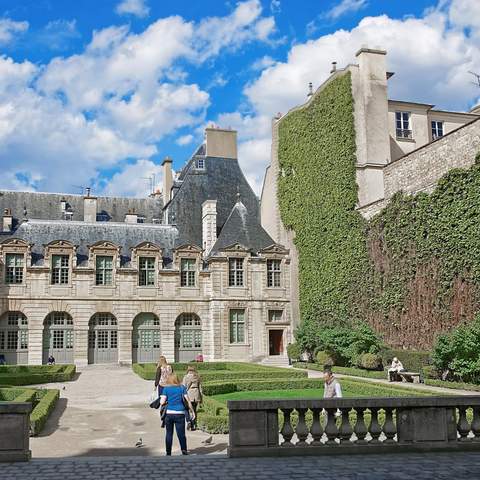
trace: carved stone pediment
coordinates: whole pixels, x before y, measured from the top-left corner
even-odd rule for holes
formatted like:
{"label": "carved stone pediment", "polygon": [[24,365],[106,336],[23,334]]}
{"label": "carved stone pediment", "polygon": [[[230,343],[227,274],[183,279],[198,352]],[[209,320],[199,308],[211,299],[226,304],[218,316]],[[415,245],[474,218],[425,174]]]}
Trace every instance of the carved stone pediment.
{"label": "carved stone pediment", "polygon": [[232,252],[241,252],[246,253],[250,252],[250,249],[239,243],[235,243],[231,245],[229,245],[221,249],[219,251],[231,253]]}
{"label": "carved stone pediment", "polygon": [[194,253],[202,253],[203,251],[201,248],[196,245],[192,244],[184,244],[175,248],[174,251],[177,253],[183,252]]}
{"label": "carved stone pediment", "polygon": [[280,244],[273,244],[259,251],[260,254],[271,254],[284,255],[288,255],[289,251],[284,246]]}

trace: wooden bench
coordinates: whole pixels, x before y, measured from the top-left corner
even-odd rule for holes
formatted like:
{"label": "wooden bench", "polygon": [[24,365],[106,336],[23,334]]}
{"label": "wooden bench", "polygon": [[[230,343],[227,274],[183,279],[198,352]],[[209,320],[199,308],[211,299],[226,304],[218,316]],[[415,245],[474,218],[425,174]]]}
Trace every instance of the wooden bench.
{"label": "wooden bench", "polygon": [[403,371],[401,372],[397,372],[397,374],[401,377],[402,381],[402,382],[409,383],[421,383],[420,373],[415,372],[411,372]]}

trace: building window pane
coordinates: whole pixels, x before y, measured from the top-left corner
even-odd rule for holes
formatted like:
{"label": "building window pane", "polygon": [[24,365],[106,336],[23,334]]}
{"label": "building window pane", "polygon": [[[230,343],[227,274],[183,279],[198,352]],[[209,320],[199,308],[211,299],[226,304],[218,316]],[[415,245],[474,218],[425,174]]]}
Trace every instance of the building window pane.
{"label": "building window pane", "polygon": [[268,321],[271,322],[281,322],[283,318],[283,311],[281,310],[269,310],[268,313]]}
{"label": "building window pane", "polygon": [[155,286],[155,257],[140,257],[139,262],[139,286]]}
{"label": "building window pane", "polygon": [[100,349],[107,349],[108,347],[108,337],[109,332],[106,330],[101,330],[96,332],[97,334],[97,348]]}
{"label": "building window pane", "polygon": [[16,331],[7,331],[7,350],[17,350],[18,342],[18,332]]}
{"label": "building window pane", "polygon": [[52,275],[51,280],[52,284],[68,284],[69,278],[69,255],[52,255]]}
{"label": "building window pane", "polygon": [[117,332],[116,330],[112,330],[111,332],[110,330],[110,348],[115,349],[116,349],[118,345],[118,341]]}
{"label": "building window pane", "polygon": [[181,259],[181,287],[195,287],[195,269],[196,263],[195,259]]}
{"label": "building window pane", "polygon": [[24,255],[20,254],[6,254],[6,258],[5,265],[6,263],[5,278],[5,282],[8,284],[20,284],[23,282],[24,260]]}
{"label": "building window pane", "polygon": [[96,285],[112,285],[113,281],[113,256],[96,256]]}
{"label": "building window pane", "polygon": [[153,333],[153,348],[159,349],[160,347],[160,333],[158,330],[154,330]]}
{"label": "building window pane", "polygon": [[281,287],[281,260],[267,260],[267,287]]}
{"label": "building window pane", "polygon": [[26,330],[22,330],[18,333],[20,333],[19,349],[22,350],[28,350],[28,331]]}
{"label": "building window pane", "polygon": [[65,330],[65,348],[69,349],[73,349],[74,345],[73,338],[74,338],[74,334],[73,330]]}
{"label": "building window pane", "polygon": [[5,348],[4,343],[5,345],[5,332],[0,330],[0,350],[4,350]]}
{"label": "building window pane", "polygon": [[410,112],[395,112],[396,130],[396,138],[412,138],[412,132],[410,124]]}
{"label": "building window pane", "polygon": [[245,343],[245,310],[230,310],[230,343]]}
{"label": "building window pane", "polygon": [[64,347],[64,330],[54,330],[53,333],[53,349],[63,349]]}
{"label": "building window pane", "polygon": [[433,121],[431,122],[432,132],[432,139],[435,140],[443,136],[444,135],[443,128],[443,122],[441,121]]}
{"label": "building window pane", "polygon": [[243,286],[244,284],[243,266],[244,260],[243,258],[229,258],[229,286]]}
{"label": "building window pane", "polygon": [[96,337],[96,332],[94,331],[89,331],[88,340],[89,345],[89,349],[95,349]]}

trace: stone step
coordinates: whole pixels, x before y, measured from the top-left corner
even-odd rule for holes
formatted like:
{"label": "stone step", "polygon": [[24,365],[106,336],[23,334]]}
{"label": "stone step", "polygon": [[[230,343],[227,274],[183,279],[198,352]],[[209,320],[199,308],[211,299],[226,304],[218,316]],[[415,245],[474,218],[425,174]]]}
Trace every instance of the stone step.
{"label": "stone step", "polygon": [[278,366],[288,366],[289,364],[288,357],[284,356],[271,356],[267,357],[261,361],[261,364],[265,365]]}

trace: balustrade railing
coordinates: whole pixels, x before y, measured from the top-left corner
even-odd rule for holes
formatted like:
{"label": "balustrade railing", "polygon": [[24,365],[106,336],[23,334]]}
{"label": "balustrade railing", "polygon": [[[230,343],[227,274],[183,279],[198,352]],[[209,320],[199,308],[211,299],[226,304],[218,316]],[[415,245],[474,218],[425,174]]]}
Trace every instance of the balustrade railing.
{"label": "balustrade railing", "polygon": [[254,401],[229,401],[230,435],[229,456],[290,455],[305,455],[345,453],[360,453],[388,451],[457,449],[480,450],[480,396],[459,397],[352,398],[319,400],[276,400]]}

